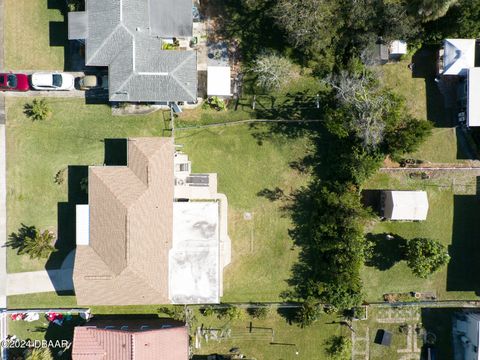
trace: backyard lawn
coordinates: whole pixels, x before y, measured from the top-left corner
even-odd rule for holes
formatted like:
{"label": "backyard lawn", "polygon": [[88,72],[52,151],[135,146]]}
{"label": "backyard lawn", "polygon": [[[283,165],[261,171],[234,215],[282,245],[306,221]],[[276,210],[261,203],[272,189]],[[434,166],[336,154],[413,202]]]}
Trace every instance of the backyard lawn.
{"label": "backyard lawn", "polygon": [[43,69],[64,70],[64,46],[67,41],[67,27],[60,9],[65,9],[65,0],[5,0],[5,19],[5,38],[5,69],[12,70],[38,70]]}
{"label": "backyard lawn", "polygon": [[[194,354],[228,354],[230,349],[235,347],[239,348],[239,352],[245,355],[247,359],[289,360],[298,359],[328,359],[324,351],[326,341],[333,336],[343,335],[350,337],[350,330],[346,327],[339,324],[339,318],[333,315],[322,315],[317,323],[303,329],[296,325],[291,325],[272,308],[266,320],[251,319],[245,312],[243,319],[230,321],[226,320],[220,320],[213,316],[206,317],[200,314],[196,315],[196,324],[204,329],[212,328],[218,333],[230,331],[230,336],[218,341],[211,339],[207,342],[202,338],[201,349],[194,349]],[[195,331],[195,327],[191,330]]]}
{"label": "backyard lawn", "polygon": [[[451,299],[475,299],[480,292],[480,282],[475,275],[479,267],[480,248],[476,236],[480,228],[477,216],[480,206],[480,198],[476,193],[476,177],[458,174],[445,175],[432,174],[429,180],[413,180],[405,174],[390,174],[379,173],[366,184],[365,189],[425,190],[428,194],[429,210],[427,220],[420,222],[396,222],[390,221],[378,222],[369,230],[373,234],[384,234],[380,237],[380,261],[364,268],[362,273],[365,289],[366,301],[381,301],[383,293],[400,292],[435,292],[440,300]],[[399,239],[387,240],[385,234],[398,235],[407,240],[417,237],[425,237],[435,239],[447,246],[451,257],[449,265],[426,280],[415,277],[402,259]]]}

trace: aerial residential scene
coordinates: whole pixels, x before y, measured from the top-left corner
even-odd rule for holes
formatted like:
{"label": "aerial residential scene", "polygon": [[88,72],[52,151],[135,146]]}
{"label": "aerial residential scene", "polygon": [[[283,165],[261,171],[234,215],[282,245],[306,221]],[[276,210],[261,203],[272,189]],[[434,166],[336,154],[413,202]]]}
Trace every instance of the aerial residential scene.
{"label": "aerial residential scene", "polygon": [[0,0],[0,359],[35,360],[480,360],[480,0]]}

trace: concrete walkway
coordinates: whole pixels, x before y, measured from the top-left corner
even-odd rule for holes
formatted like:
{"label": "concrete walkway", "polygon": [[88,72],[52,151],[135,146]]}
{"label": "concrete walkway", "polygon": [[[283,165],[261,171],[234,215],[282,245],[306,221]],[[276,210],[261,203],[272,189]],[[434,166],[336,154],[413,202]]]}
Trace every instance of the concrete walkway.
{"label": "concrete walkway", "polygon": [[73,270],[75,255],[75,250],[73,250],[66,257],[60,269],[29,272],[11,273],[7,274],[7,296],[44,292],[67,291],[73,290]]}
{"label": "concrete walkway", "polygon": [[6,270],[6,248],[5,244],[7,239],[6,228],[6,157],[5,134],[5,101],[4,97],[0,95],[0,308],[6,308],[6,294],[7,296],[6,287],[6,279],[7,275]]}

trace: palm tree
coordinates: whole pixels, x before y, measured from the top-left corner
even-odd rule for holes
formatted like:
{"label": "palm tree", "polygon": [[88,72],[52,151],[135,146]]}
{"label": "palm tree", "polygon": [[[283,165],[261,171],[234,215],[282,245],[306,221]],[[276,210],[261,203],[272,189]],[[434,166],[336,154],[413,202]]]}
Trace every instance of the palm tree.
{"label": "palm tree", "polygon": [[19,254],[28,254],[32,260],[33,259],[47,258],[55,249],[52,244],[54,239],[54,234],[46,230],[41,233],[35,229],[33,236],[25,236],[24,241],[23,248],[19,250]]}
{"label": "palm tree", "polygon": [[25,354],[25,360],[52,360],[53,358],[49,349],[47,348],[36,348],[32,349],[28,349]]}

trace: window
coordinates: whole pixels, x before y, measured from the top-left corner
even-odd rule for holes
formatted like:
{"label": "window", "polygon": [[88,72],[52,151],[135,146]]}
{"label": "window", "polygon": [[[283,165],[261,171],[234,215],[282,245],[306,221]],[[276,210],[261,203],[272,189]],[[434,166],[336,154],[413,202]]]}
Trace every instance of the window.
{"label": "window", "polygon": [[17,85],[17,79],[15,75],[13,74],[9,74],[7,78],[7,86],[13,88],[15,88]]}
{"label": "window", "polygon": [[183,164],[179,164],[180,170],[180,171],[184,172],[185,171],[189,171],[189,164],[187,163],[181,163]]}
{"label": "window", "polygon": [[145,330],[149,329],[149,326],[147,325],[142,325],[140,328],[140,330]]}
{"label": "window", "polygon": [[62,85],[62,76],[58,74],[53,74],[53,81],[52,79],[53,86],[57,87],[61,87]]}
{"label": "window", "polygon": [[121,326],[121,330],[128,330],[128,326],[124,325],[125,326]]}

